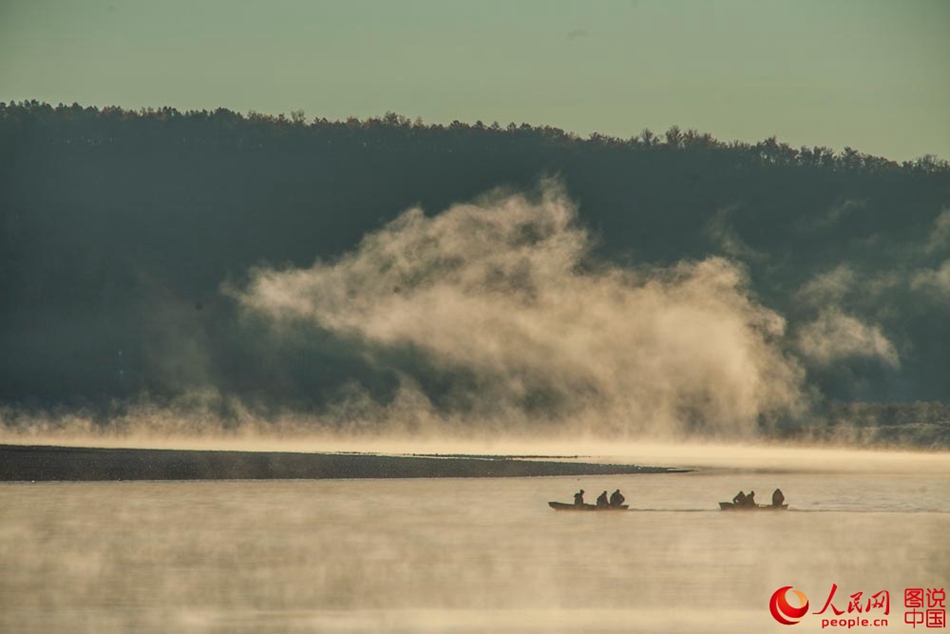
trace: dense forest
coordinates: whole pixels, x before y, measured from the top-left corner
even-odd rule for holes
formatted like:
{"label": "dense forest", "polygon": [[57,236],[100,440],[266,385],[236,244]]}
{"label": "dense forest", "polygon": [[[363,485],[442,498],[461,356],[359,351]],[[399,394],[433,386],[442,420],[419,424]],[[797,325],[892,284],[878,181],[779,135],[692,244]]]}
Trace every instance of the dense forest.
{"label": "dense forest", "polygon": [[[458,394],[481,384],[470,369],[442,364],[413,342],[378,352],[370,341],[326,327],[313,328],[306,337],[286,337],[243,309],[231,289],[248,288],[256,270],[286,271],[339,262],[408,209],[420,208],[428,219],[489,192],[523,193],[528,201],[543,198],[543,182],[555,180],[578,209],[576,222],[591,239],[582,267],[629,271],[648,277],[677,265],[720,258],[742,274],[741,294],[785,320],[778,353],[799,367],[810,413],[779,425],[780,433],[832,437],[846,426],[865,440],[895,441],[895,425],[912,429],[911,441],[931,446],[950,443],[950,363],[950,164],[931,156],[901,163],[847,149],[792,147],[773,138],[754,144],[721,141],[693,130],[644,131],[628,140],[595,134],[585,138],[551,127],[491,123],[432,125],[390,113],[378,119],[337,121],[233,112],[55,106],[33,101],[0,105],[0,399],[8,426],[40,411],[114,411],[126,402],[172,400],[197,388],[209,388],[265,411],[323,412],[339,406],[354,384],[379,405],[393,401],[402,376],[409,376],[436,410],[456,408]],[[549,384],[524,397],[525,408],[558,401]]]}

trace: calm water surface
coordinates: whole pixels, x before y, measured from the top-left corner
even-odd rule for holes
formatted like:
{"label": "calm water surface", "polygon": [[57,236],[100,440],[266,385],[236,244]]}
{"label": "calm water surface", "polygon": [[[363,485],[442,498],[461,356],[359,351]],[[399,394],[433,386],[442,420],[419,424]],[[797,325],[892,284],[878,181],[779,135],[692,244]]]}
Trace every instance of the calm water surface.
{"label": "calm water surface", "polygon": [[[0,484],[0,632],[414,632],[551,631],[789,632],[769,617],[767,601],[776,588],[790,584],[808,594],[813,611],[821,609],[833,582],[840,587],[834,603],[845,608],[848,593],[892,592],[891,626],[856,631],[914,631],[903,623],[903,588],[950,586],[950,473],[903,475],[735,472],[711,470],[685,474],[570,478],[319,481],[265,481]],[[571,501],[574,490],[584,487],[591,502],[601,490],[620,487],[637,512],[602,514],[554,513],[547,500]],[[781,485],[792,508],[787,512],[739,514],[718,512],[716,503],[751,487],[763,503]],[[821,616],[807,615],[794,631],[817,631]]]}

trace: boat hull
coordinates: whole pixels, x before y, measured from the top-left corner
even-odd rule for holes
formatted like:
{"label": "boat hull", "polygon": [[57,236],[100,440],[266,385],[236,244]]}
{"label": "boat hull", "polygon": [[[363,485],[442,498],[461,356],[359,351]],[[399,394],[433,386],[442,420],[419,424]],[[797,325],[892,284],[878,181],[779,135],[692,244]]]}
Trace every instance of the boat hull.
{"label": "boat hull", "polygon": [[549,506],[556,511],[626,511],[630,509],[626,504],[616,507],[598,507],[592,504],[577,505],[568,503],[554,502],[548,502]]}
{"label": "boat hull", "polygon": [[764,505],[746,506],[748,505],[737,505],[731,502],[719,502],[720,509],[724,511],[753,511],[758,510],[779,511],[788,509],[788,504],[784,504],[780,506]]}

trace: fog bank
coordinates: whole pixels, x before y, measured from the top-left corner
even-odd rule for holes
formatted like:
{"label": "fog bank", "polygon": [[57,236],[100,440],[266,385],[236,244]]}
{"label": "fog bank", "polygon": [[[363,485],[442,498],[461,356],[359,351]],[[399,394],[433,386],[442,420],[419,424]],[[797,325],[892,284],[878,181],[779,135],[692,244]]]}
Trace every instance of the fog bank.
{"label": "fog bank", "polygon": [[[318,262],[309,268],[258,268],[246,288],[230,290],[249,314],[264,317],[277,334],[292,338],[325,331],[359,346],[368,363],[396,368],[400,389],[385,413],[388,420],[411,418],[410,426],[446,428],[475,426],[484,431],[570,429],[575,432],[624,437],[643,435],[673,437],[694,434],[739,438],[752,436],[763,424],[798,413],[804,408],[803,373],[797,361],[783,349],[785,320],[750,297],[744,268],[719,256],[664,268],[623,268],[593,258],[593,240],[578,220],[577,207],[557,184],[546,181],[535,195],[491,193],[470,204],[459,204],[431,218],[416,207],[363,239],[357,248],[334,262]],[[423,363],[448,379],[445,391],[434,398],[420,389],[417,366]]]}

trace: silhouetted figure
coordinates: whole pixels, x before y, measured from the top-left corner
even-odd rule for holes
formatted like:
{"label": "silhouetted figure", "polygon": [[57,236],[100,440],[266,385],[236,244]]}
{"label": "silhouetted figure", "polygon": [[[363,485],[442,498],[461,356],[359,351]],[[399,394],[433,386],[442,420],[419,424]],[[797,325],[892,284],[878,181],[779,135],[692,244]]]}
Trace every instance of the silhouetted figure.
{"label": "silhouetted figure", "polygon": [[754,490],[749,492],[745,499],[745,505],[750,507],[754,507],[757,505],[754,498],[755,494]]}
{"label": "silhouetted figure", "polygon": [[733,503],[737,506],[741,506],[745,505],[746,501],[746,497],[745,492],[741,491],[732,499]]}
{"label": "silhouetted figure", "polygon": [[781,490],[777,488],[772,495],[772,507],[781,507],[784,503],[785,497]]}
{"label": "silhouetted figure", "polygon": [[609,507],[609,504],[607,492],[606,490],[597,498],[596,505],[599,508],[605,508]]}
{"label": "silhouetted figure", "polygon": [[609,504],[612,507],[619,507],[625,502],[625,498],[620,492],[618,488],[617,490],[612,493],[610,497]]}
{"label": "silhouetted figure", "polygon": [[584,491],[582,488],[579,492],[574,494],[574,506],[583,506],[584,502],[583,495],[584,495]]}

